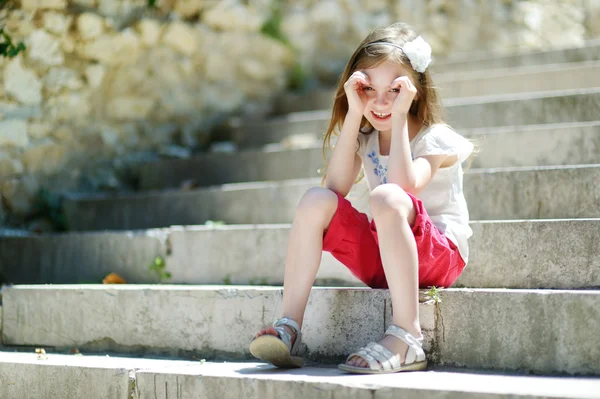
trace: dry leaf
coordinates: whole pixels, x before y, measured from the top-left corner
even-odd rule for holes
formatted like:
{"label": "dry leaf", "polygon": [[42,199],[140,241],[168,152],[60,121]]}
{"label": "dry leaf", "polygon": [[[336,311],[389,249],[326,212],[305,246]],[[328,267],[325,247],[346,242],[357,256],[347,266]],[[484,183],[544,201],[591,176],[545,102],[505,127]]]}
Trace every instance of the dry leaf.
{"label": "dry leaf", "polygon": [[47,360],[48,358],[44,349],[42,348],[36,348],[35,351],[37,355],[37,359],[40,360]]}
{"label": "dry leaf", "polygon": [[125,284],[126,282],[122,277],[115,273],[109,273],[103,280],[103,284]]}

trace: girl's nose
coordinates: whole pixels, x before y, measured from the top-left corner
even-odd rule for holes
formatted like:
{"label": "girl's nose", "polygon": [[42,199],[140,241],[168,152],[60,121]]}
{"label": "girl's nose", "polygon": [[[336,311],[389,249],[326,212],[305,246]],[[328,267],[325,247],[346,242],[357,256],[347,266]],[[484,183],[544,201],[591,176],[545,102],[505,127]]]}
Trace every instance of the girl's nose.
{"label": "girl's nose", "polygon": [[388,97],[387,99],[386,93],[378,93],[375,99],[375,105],[386,105],[387,103]]}

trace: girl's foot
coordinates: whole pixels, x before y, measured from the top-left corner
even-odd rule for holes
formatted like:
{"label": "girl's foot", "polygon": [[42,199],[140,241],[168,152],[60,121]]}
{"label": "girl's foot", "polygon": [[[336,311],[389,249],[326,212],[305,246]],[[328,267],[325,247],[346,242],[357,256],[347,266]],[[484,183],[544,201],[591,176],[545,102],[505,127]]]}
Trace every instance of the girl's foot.
{"label": "girl's foot", "polygon": [[303,355],[306,350],[306,346],[302,344],[301,339],[300,327],[294,320],[287,318],[282,318],[275,322],[273,326],[262,329],[255,337],[250,345],[250,351],[252,355],[261,360],[271,363],[277,367],[288,368],[302,367],[303,363]]}
{"label": "girl's foot", "polygon": [[[279,334],[277,332],[274,327],[270,326],[260,330],[255,336],[255,338],[257,338],[264,335],[271,335],[279,338]],[[286,325],[283,326],[285,332],[286,330],[291,337],[291,345],[293,346],[295,342],[296,338],[296,335],[293,329]]]}
{"label": "girl's foot", "polygon": [[392,324],[387,330],[384,337],[379,343],[371,342],[356,352],[349,355],[345,363],[338,366],[341,370],[352,373],[365,374],[395,373],[401,371],[410,371],[423,370],[427,367],[427,362],[425,354],[422,348],[423,337],[416,338],[402,328]]}
{"label": "girl's foot", "polygon": [[[402,365],[405,361],[406,355],[408,349],[408,345],[406,343],[392,335],[388,335],[383,338],[379,343],[387,349],[394,354],[394,355]],[[350,366],[368,368],[368,363],[362,358],[358,356],[354,356],[345,363]]]}

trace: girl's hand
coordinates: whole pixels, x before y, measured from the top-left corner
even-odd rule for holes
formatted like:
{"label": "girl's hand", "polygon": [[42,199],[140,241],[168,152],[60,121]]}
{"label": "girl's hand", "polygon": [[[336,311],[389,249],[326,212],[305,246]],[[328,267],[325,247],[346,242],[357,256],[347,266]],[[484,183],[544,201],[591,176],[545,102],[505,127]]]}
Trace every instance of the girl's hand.
{"label": "girl's hand", "polygon": [[417,92],[416,87],[412,83],[410,79],[406,76],[402,76],[397,78],[393,81],[391,85],[392,89],[399,89],[399,94],[395,99],[392,108],[392,116],[406,116],[412,104],[414,98]]}
{"label": "girl's hand", "polygon": [[350,77],[344,85],[344,89],[348,100],[349,111],[363,115],[367,102],[367,97],[362,88],[369,85],[368,79],[365,74],[359,71],[355,71]]}

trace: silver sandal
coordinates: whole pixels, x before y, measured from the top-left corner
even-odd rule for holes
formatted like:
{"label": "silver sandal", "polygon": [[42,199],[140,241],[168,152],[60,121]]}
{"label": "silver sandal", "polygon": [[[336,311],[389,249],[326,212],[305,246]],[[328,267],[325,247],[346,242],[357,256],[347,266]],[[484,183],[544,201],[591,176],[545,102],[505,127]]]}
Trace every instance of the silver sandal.
{"label": "silver sandal", "polygon": [[391,325],[386,331],[385,336],[392,335],[404,341],[408,346],[405,362],[402,365],[393,353],[380,344],[373,342],[362,348],[357,352],[349,355],[346,361],[347,362],[353,357],[359,357],[363,359],[368,363],[368,367],[361,367],[351,366],[347,364],[340,364],[337,368],[351,373],[366,374],[374,374],[393,373],[403,371],[411,371],[424,370],[427,365],[426,357],[422,347],[423,337],[416,338],[401,328],[395,325]]}
{"label": "silver sandal", "polygon": [[[306,351],[306,345],[302,344],[301,339],[301,334],[299,325],[293,320],[288,318],[281,318],[272,325],[280,337],[267,334],[254,338],[250,345],[250,351],[253,356],[261,360],[266,361],[280,368],[295,368],[302,367],[304,362],[303,356]],[[287,326],[293,331],[296,336],[293,347],[291,343],[292,336],[282,326]]]}

